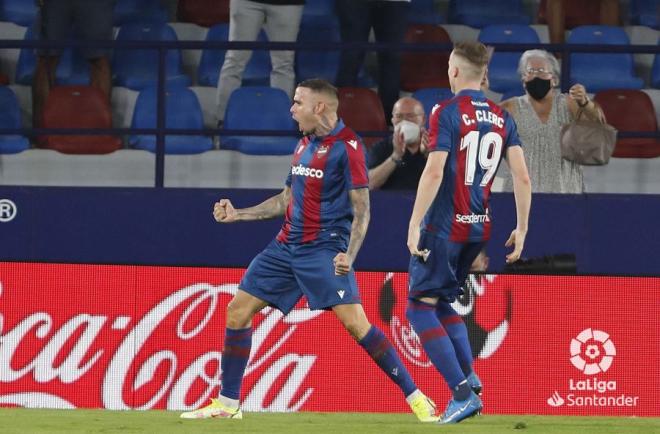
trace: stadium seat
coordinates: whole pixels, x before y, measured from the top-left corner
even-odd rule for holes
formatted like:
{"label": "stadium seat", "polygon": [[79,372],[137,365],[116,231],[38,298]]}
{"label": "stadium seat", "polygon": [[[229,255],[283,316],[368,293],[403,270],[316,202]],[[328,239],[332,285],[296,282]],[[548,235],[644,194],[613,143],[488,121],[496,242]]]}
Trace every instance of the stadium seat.
{"label": "stadium seat", "polygon": [[651,83],[652,87],[656,88],[660,88],[660,54],[656,54],[655,57],[652,68],[651,77]]}
{"label": "stadium seat", "polygon": [[[295,58],[295,68],[297,83],[306,79],[319,77],[334,82],[336,77],[339,64],[340,52],[336,50],[322,49],[324,50],[297,50]],[[304,22],[301,23],[297,39],[298,42],[340,42],[340,36],[337,22],[328,21],[324,23],[311,24]]]}
{"label": "stadium seat", "polygon": [[168,21],[168,13],[161,3],[161,0],[116,0],[113,13],[113,21],[115,26],[122,26],[126,24],[139,22],[143,23],[148,22],[157,22],[164,23]]}
{"label": "stadium seat", "polygon": [[[43,128],[92,128],[103,129],[112,127],[111,111],[110,104],[106,96],[97,88],[89,86],[62,86],[51,89],[44,107],[43,117]],[[120,138],[115,136],[83,135],[53,135],[39,137],[38,142],[39,147],[50,149],[69,154],[106,154],[122,148],[122,142]]]}
{"label": "stadium seat", "polygon": [[500,101],[505,101],[511,98],[524,95],[526,93],[523,87],[521,86],[520,88],[511,90],[507,92],[504,93],[501,98]]}
{"label": "stadium seat", "polygon": [[439,24],[443,22],[443,18],[436,9],[434,0],[411,0],[410,9],[408,17],[408,23],[415,24]]}
{"label": "stadium seat", "polygon": [[[653,103],[647,94],[639,90],[623,89],[619,90],[607,90],[596,93],[594,99],[602,107],[608,123],[621,132],[657,132],[657,122]],[[651,158],[660,156],[660,141],[654,138],[618,138],[613,156],[623,158]]]}
{"label": "stadium seat", "polygon": [[26,27],[30,27],[33,23],[37,15],[38,9],[35,1],[25,0],[0,0],[0,21],[8,21]]}
{"label": "stadium seat", "polygon": [[[388,132],[384,111],[380,98],[377,93],[369,88],[353,87],[344,87],[339,89],[339,106],[338,113],[348,127],[352,129],[361,136],[360,132],[373,132],[377,131]],[[367,147],[376,142],[382,139],[382,137],[363,137],[363,142]]]}
{"label": "stadium seat", "polygon": [[[204,129],[201,106],[194,92],[186,87],[178,85],[171,85],[166,88],[165,119],[165,128],[192,129]],[[132,128],[157,128],[157,87],[153,86],[141,91],[136,102],[132,122]],[[213,149],[212,137],[187,135],[166,135],[165,140],[165,154],[197,154]],[[146,150],[152,152],[156,152],[156,135],[132,135],[129,140],[129,146],[136,149]]]}
{"label": "stadium seat", "polygon": [[421,102],[424,108],[425,116],[426,114],[427,125],[433,106],[442,101],[452,98],[454,95],[450,88],[423,88],[415,91],[411,96]]}
{"label": "stadium seat", "polygon": [[520,24],[527,25],[531,24],[531,17],[526,14],[521,0],[504,0],[500,1],[484,0],[450,0],[449,4],[448,19],[451,24],[462,24],[476,28],[481,28],[491,24]]}
{"label": "stadium seat", "polygon": [[[498,52],[496,49],[489,64],[488,70],[488,74],[490,85],[490,89],[499,93],[505,93],[512,90],[522,88],[521,79],[517,71],[518,63],[523,52]],[[483,28],[480,32],[478,40],[485,44],[510,43],[525,43],[536,44],[540,43],[538,35],[531,27],[524,25],[491,25]]]}
{"label": "stadium seat", "polygon": [[0,85],[8,85],[9,83],[9,77],[6,75],[2,73],[0,73]]}
{"label": "stadium seat", "polygon": [[338,24],[337,15],[335,11],[335,0],[307,0],[303,9],[303,14],[301,24],[307,24],[308,26],[320,24],[323,25],[328,25],[328,23],[334,24]]}
{"label": "stadium seat", "polygon": [[[564,2],[565,14],[565,29],[572,29],[579,26],[600,24],[600,1],[588,0],[572,0]],[[538,11],[538,22],[541,24],[547,24],[546,9],[546,0],[541,0]]]}
{"label": "stadium seat", "polygon": [[[571,55],[571,84],[580,83],[586,87],[587,91],[593,93],[607,89],[640,89],[643,85],[643,79],[634,76],[634,66],[632,53],[577,53]],[[623,28],[611,26],[583,26],[573,29],[566,43],[573,44],[598,44],[627,45],[631,44]]]}
{"label": "stadium seat", "polygon": [[[447,68],[450,51],[443,51],[436,50],[432,51],[402,52],[401,87],[404,91],[413,92],[420,88],[439,87],[449,87]],[[406,43],[433,44],[451,44],[451,40],[447,32],[439,26],[423,24],[409,26],[404,39]]]}
{"label": "stadium seat", "polygon": [[[282,89],[267,87],[254,86],[238,88],[232,93],[227,104],[224,120],[224,128],[238,130],[278,130],[289,131],[293,133],[297,130],[295,123],[290,114],[291,102],[286,93]],[[258,155],[285,155],[292,154],[298,141],[298,136],[220,136],[220,149],[236,150],[245,154]]]}
{"label": "stadium seat", "polygon": [[[0,128],[22,128],[20,107],[17,99],[13,91],[8,87],[4,86],[0,86]],[[10,154],[22,152],[30,147],[29,141],[24,137],[20,135],[0,135],[0,154]]]}
{"label": "stadium seat", "polygon": [[630,0],[629,8],[631,24],[646,26],[656,29],[660,29],[660,3],[656,0]]}
{"label": "stadium seat", "polygon": [[[71,48],[66,48],[62,53],[56,71],[56,84],[61,85],[88,85],[90,82],[90,77],[89,64],[79,50]],[[33,48],[22,48],[19,53],[16,69],[15,81],[19,84],[27,85],[31,85],[33,80],[36,64],[36,56]],[[24,40],[32,40],[34,37],[31,28],[28,28],[24,36]]]}
{"label": "stadium seat", "polygon": [[[269,51],[265,50],[254,50],[243,74],[242,81],[242,86],[267,86],[270,81],[271,64]],[[218,82],[219,73],[224,61],[226,50],[203,49],[198,69],[198,83],[203,86],[209,86],[216,87]],[[229,24],[217,24],[210,28],[205,39],[207,41],[228,41]],[[261,31],[258,40],[264,42],[268,41],[265,32]]]}
{"label": "stadium seat", "polygon": [[[114,82],[118,85],[137,90],[153,85],[157,82],[158,74],[159,55],[157,50],[127,49],[115,49],[112,69]],[[166,23],[133,23],[122,25],[117,36],[117,41],[177,41],[176,32]],[[191,79],[183,73],[180,49],[169,49],[166,55],[166,79],[168,84],[187,86],[191,84]]]}
{"label": "stadium seat", "polygon": [[229,0],[178,0],[177,15],[178,21],[193,23],[205,27],[211,27],[217,24],[229,22]]}

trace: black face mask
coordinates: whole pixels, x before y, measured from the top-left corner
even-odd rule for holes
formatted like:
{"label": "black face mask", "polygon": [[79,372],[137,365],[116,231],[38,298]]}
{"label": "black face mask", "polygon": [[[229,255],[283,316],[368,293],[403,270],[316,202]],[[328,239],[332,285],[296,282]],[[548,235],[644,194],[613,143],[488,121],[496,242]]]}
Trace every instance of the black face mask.
{"label": "black face mask", "polygon": [[551,79],[543,79],[536,77],[530,81],[524,83],[524,86],[529,95],[536,100],[542,100],[547,94],[551,88]]}

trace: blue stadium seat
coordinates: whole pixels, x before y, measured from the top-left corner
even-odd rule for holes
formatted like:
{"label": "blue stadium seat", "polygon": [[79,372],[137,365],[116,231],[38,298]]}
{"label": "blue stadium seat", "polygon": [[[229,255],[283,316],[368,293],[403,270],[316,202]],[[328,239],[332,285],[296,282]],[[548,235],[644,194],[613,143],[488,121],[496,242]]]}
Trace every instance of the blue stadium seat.
{"label": "blue stadium seat", "polygon": [[[571,84],[581,83],[592,93],[607,89],[639,89],[643,87],[643,79],[634,76],[634,66],[632,53],[618,53],[614,54],[604,53],[577,53],[571,55]],[[598,44],[627,45],[631,44],[623,28],[611,26],[581,26],[573,29],[566,43],[573,44]]]}
{"label": "blue stadium seat", "polygon": [[500,101],[505,101],[511,98],[520,96],[525,95],[526,92],[522,86],[519,87],[521,88],[510,90],[508,91],[503,94]]}
{"label": "blue stadium seat", "polygon": [[8,21],[23,26],[28,27],[32,25],[37,15],[38,9],[35,1],[25,0],[0,0],[0,21]]}
{"label": "blue stadium seat", "polygon": [[[184,129],[204,129],[201,106],[194,92],[187,87],[176,85],[169,85],[166,91],[166,127]],[[157,89],[154,85],[141,91],[136,102],[132,122],[132,128],[155,128],[157,124]],[[165,139],[165,153],[170,154],[197,154],[213,149],[213,144],[212,138],[207,136],[175,135],[167,135]],[[134,135],[129,138],[129,144],[132,148],[156,152],[156,136]]]}
{"label": "blue stadium seat", "polygon": [[435,0],[411,0],[410,9],[408,19],[408,24],[439,24],[443,22],[443,19],[436,9],[435,4]]}
{"label": "blue stadium seat", "polygon": [[[322,49],[324,50],[300,50],[296,51],[295,63],[296,81],[300,82],[306,79],[315,78],[324,78],[331,82],[335,81],[339,64],[340,52],[338,50]],[[327,19],[327,17],[322,21],[311,22],[303,20],[301,24],[297,38],[297,42],[301,43],[308,42],[341,42],[338,19]],[[372,87],[376,85],[374,81],[367,72],[363,63],[358,75],[358,84],[362,87]]]}
{"label": "blue stadium seat", "polygon": [[421,102],[423,106],[427,121],[427,125],[433,106],[442,101],[453,98],[454,95],[450,88],[423,88],[415,91],[411,96]]}
{"label": "blue stadium seat", "polygon": [[307,18],[316,19],[327,19],[335,14],[335,0],[306,0],[305,5],[303,11],[303,21]]}
{"label": "blue stadium seat", "polygon": [[[77,49],[67,48],[62,53],[56,71],[56,84],[61,85],[88,85],[90,81],[90,77],[89,64],[82,54]],[[19,55],[16,68],[15,82],[19,84],[28,85],[32,84],[34,74],[36,66],[36,56],[33,49],[29,48],[21,48]],[[32,29],[28,27],[23,40],[30,40],[34,39]]]}
{"label": "blue stadium seat", "polygon": [[[494,53],[489,65],[488,74],[490,85],[490,89],[499,93],[505,93],[511,90],[522,88],[521,79],[517,71],[518,63],[523,52],[498,52],[497,49]],[[535,44],[540,43],[538,35],[531,27],[524,25],[491,25],[483,28],[480,32],[478,40],[485,44],[508,43],[526,43]]]}
{"label": "blue stadium seat", "polygon": [[[8,87],[4,86],[0,86],[0,128],[22,128],[20,108],[18,101],[13,91]],[[0,135],[0,154],[10,154],[22,152],[30,147],[29,141],[24,137],[20,135]]]}
{"label": "blue stadium seat", "polygon": [[162,5],[160,0],[116,0],[113,13],[113,21],[115,26],[121,26],[128,23],[141,22],[159,22],[164,23],[168,21],[168,15],[167,11]]}
{"label": "blue stadium seat", "polygon": [[660,54],[656,54],[655,57],[653,64],[651,76],[651,83],[652,87],[660,89]]}
{"label": "blue stadium seat", "polygon": [[[261,86],[269,84],[271,67],[270,58],[270,53],[266,50],[254,50],[251,58],[247,65],[242,78],[242,85],[246,86],[248,85]],[[203,49],[198,70],[198,84],[205,86],[217,86],[220,70],[223,64],[226,50]],[[205,41],[227,41],[229,25],[224,23],[211,27],[207,33]],[[258,40],[266,42],[267,38],[263,30],[259,36]]]}
{"label": "blue stadium seat", "polygon": [[[130,88],[135,90],[139,90],[155,84],[158,77],[158,50],[124,49],[115,49],[112,69],[114,82],[118,85]],[[177,36],[173,29],[165,23],[131,23],[121,27],[117,36],[117,41],[177,41]],[[191,85],[191,78],[185,75],[182,69],[181,54],[178,49],[167,50],[166,59],[166,79],[168,84],[187,86]]]}
{"label": "blue stadium seat", "polygon": [[449,4],[448,21],[454,24],[462,24],[476,28],[481,28],[491,24],[520,24],[529,25],[531,22],[531,17],[527,15],[523,7],[522,0],[503,0],[499,1],[485,0],[450,0]]}
{"label": "blue stadium seat", "polygon": [[660,29],[660,3],[656,0],[630,0],[629,9],[631,24],[646,26],[656,29]]}
{"label": "blue stadium seat", "polygon": [[[291,104],[289,97],[283,90],[275,88],[254,86],[238,88],[232,93],[228,102],[224,119],[224,128],[240,130],[273,130],[296,131],[296,126],[289,111]],[[236,150],[245,154],[260,155],[287,155],[293,153],[298,140],[297,136],[220,136],[220,149]]]}

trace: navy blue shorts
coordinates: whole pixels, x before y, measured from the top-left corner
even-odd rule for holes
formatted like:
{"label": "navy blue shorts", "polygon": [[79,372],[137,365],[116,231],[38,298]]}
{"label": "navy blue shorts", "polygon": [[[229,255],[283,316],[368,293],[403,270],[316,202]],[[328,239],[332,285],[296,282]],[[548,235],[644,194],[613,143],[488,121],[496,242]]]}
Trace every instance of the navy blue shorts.
{"label": "navy blue shorts", "polygon": [[310,309],[327,309],[336,305],[360,303],[359,292],[353,270],[343,276],[335,276],[333,260],[338,253],[346,251],[346,243],[342,240],[319,241],[303,244],[287,244],[273,240],[262,252],[253,259],[239,285],[240,289],[268,303],[286,314],[291,311],[301,297],[305,294]]}
{"label": "navy blue shorts", "polygon": [[[48,0],[41,6],[38,18],[37,32],[41,40],[64,41],[74,37],[90,41],[113,40],[113,14],[114,0]],[[109,55],[110,50],[106,48],[95,48],[91,47],[81,49],[85,59],[94,59]],[[39,50],[39,55],[50,56],[60,56],[62,49],[57,48]]]}
{"label": "navy blue shorts", "polygon": [[409,298],[416,299],[423,297],[437,297],[450,303],[463,293],[462,287],[467,277],[472,263],[484,246],[485,242],[475,242],[457,243],[438,237],[434,234],[422,230],[418,250],[428,249],[430,252],[426,260],[416,256],[411,256],[409,267]]}

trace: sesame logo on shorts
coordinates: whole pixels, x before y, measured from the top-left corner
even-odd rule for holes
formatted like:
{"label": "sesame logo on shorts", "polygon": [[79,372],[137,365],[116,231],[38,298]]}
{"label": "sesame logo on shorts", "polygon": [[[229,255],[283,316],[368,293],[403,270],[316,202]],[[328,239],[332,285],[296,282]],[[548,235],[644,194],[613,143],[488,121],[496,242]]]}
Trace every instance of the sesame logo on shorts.
{"label": "sesame logo on shorts", "polygon": [[296,166],[292,166],[291,171],[291,175],[296,175],[321,179],[325,176],[323,170],[312,168],[306,167],[301,164]]}
{"label": "sesame logo on shorts", "polygon": [[608,334],[602,331],[589,328],[579,333],[577,337],[572,339],[570,346],[571,362],[575,367],[587,375],[594,375],[602,372],[606,372],[610,367],[616,354],[616,349]]}

